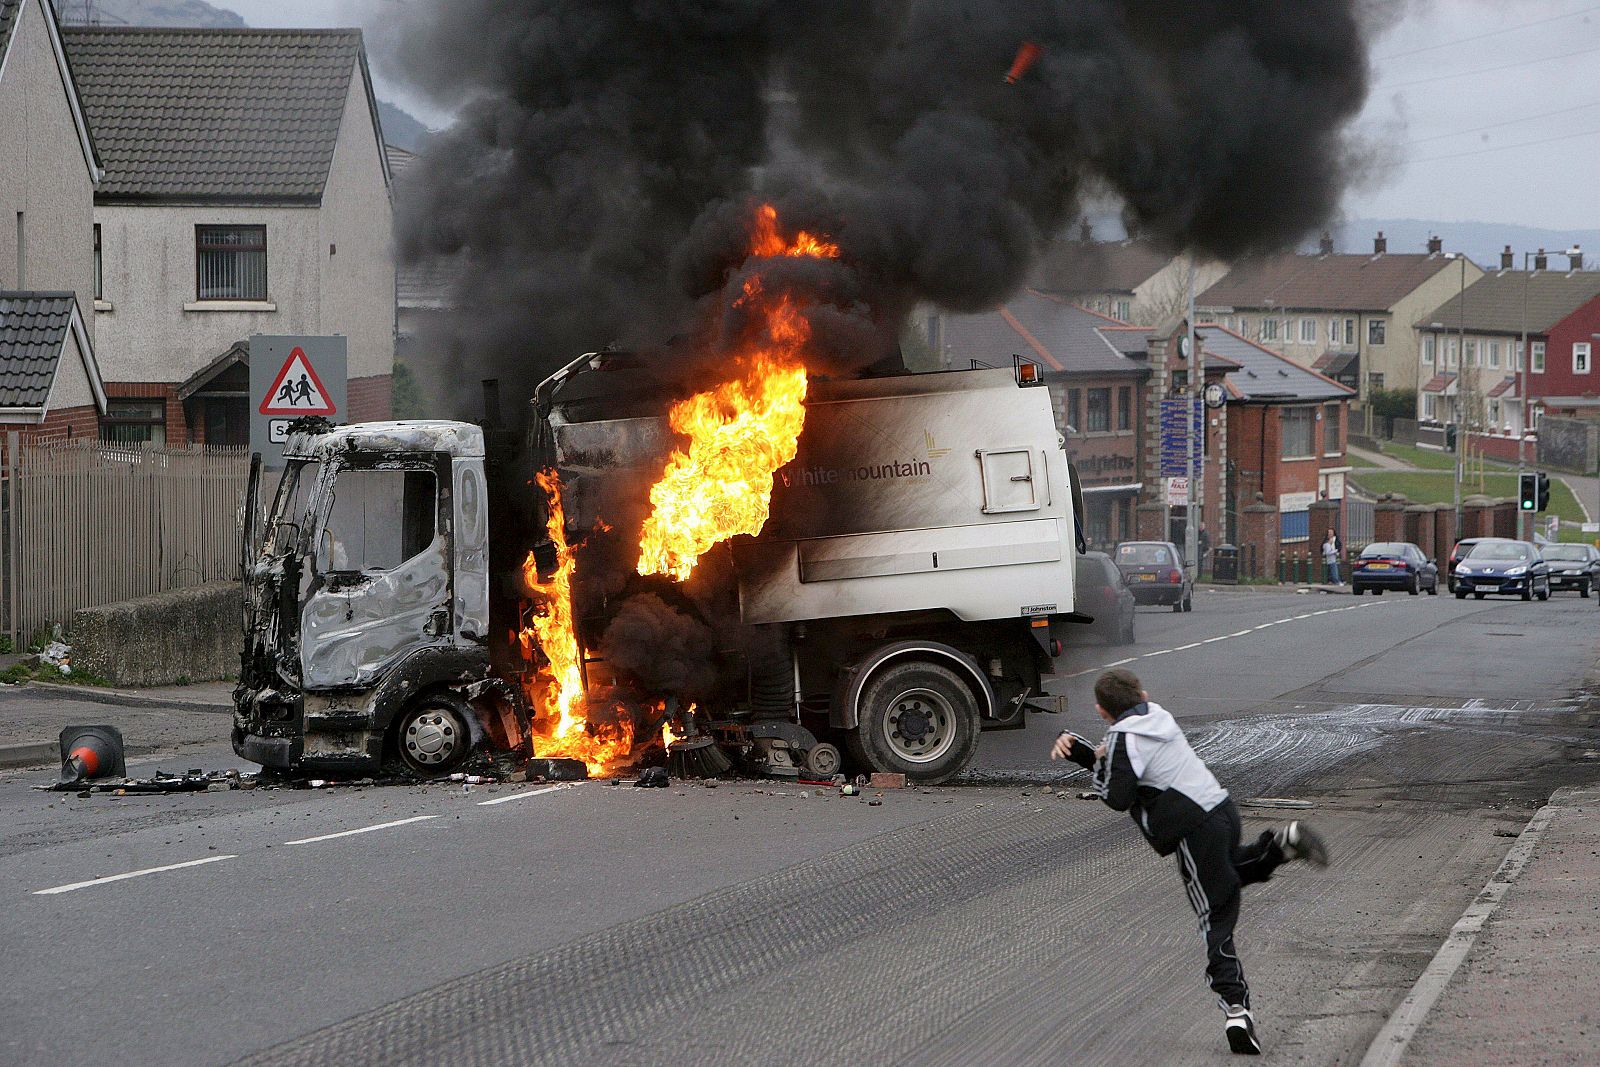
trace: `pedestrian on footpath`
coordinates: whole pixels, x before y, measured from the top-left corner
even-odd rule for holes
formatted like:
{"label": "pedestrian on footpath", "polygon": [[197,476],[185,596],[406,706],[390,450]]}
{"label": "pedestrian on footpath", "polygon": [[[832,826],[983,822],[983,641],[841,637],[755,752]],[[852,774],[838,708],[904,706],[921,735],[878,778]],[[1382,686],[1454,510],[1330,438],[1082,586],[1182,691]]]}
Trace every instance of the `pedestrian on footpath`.
{"label": "pedestrian on footpath", "polygon": [[1342,546],[1335,531],[1330,527],[1322,545],[1322,553],[1326,570],[1326,580],[1328,584],[1342,585],[1339,568]]}
{"label": "pedestrian on footpath", "polygon": [[1133,672],[1116,668],[1102,673],[1094,686],[1097,713],[1111,725],[1098,748],[1071,731],[1063,731],[1052,746],[1051,759],[1068,759],[1092,770],[1094,790],[1113,810],[1128,811],[1149,843],[1162,856],[1177,854],[1180,877],[1197,918],[1208,956],[1207,979],[1225,1013],[1225,1036],[1233,1053],[1255,1055],[1261,1053],[1244,972],[1233,941],[1243,885],[1266,881],[1283,862],[1302,859],[1322,868],[1329,862],[1326,848],[1317,833],[1297,821],[1261,833],[1254,841],[1241,846],[1241,819],[1232,798],[1193,751],[1172,715],[1150,699]]}

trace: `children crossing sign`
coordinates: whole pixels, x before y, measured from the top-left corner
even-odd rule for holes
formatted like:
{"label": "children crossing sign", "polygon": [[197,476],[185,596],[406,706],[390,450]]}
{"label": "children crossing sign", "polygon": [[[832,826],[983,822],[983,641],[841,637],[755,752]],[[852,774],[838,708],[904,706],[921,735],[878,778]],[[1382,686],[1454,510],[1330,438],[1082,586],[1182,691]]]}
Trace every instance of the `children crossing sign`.
{"label": "children crossing sign", "polygon": [[325,417],[337,423],[347,422],[347,345],[344,336],[273,336],[257,335],[250,338],[250,410],[252,451],[261,453],[266,466],[282,466],[282,448],[287,439],[289,426],[298,418],[314,415]]}

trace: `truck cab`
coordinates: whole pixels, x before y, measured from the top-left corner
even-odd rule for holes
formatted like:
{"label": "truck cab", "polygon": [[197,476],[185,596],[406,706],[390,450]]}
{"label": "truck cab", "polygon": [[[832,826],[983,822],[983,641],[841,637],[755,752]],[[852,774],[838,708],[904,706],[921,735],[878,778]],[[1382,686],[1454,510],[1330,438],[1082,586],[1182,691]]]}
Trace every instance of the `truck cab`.
{"label": "truck cab", "polygon": [[328,774],[371,774],[386,765],[427,776],[455,769],[485,737],[502,750],[526,748],[528,709],[518,688],[491,677],[488,616],[489,546],[484,434],[476,425],[438,421],[371,423],[340,427],[303,419],[285,444],[285,465],[263,523],[247,522],[245,541],[245,645],[235,700],[234,749],[239,755],[270,768]]}

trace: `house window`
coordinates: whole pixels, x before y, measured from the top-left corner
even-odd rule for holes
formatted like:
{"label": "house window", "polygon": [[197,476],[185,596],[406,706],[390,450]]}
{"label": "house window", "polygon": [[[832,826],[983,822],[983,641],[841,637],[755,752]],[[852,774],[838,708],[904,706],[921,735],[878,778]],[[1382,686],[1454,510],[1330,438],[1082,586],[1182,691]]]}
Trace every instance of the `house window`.
{"label": "house window", "polygon": [[103,300],[102,245],[102,232],[100,224],[93,224],[92,228],[93,242],[93,296],[96,301]]}
{"label": "house window", "polygon": [[1436,396],[1431,393],[1424,393],[1422,396],[1422,414],[1424,419],[1430,421],[1434,421],[1436,417]]}
{"label": "house window", "polygon": [[1310,344],[1314,344],[1317,339],[1316,323],[1314,319],[1308,318],[1303,318],[1300,323],[1300,339],[1302,343]]}
{"label": "house window", "polygon": [[1446,363],[1448,368],[1455,368],[1458,363],[1459,352],[1457,339],[1451,338],[1446,342]]}
{"label": "house window", "polygon": [[1491,428],[1499,425],[1501,414],[1501,402],[1497,399],[1490,399],[1488,403],[1488,421]]}
{"label": "house window", "polygon": [[1130,301],[1124,300],[1118,300],[1115,305],[1114,317],[1121,321],[1125,322],[1129,321],[1131,313],[1131,305]]}
{"label": "house window", "polygon": [[1084,428],[1080,418],[1080,389],[1069,389],[1067,395],[1067,406],[1066,415],[1068,425],[1072,431],[1079,432]]}
{"label": "house window", "polygon": [[1385,378],[1383,372],[1370,372],[1368,375],[1368,382],[1369,390],[1380,390],[1384,389],[1385,383]]}
{"label": "house window", "polygon": [[1519,341],[1508,346],[1511,354],[1510,358],[1508,358],[1508,366],[1512,366],[1512,361],[1514,358],[1514,369],[1520,373],[1524,368],[1524,351],[1523,342]]}
{"label": "house window", "polygon": [[1572,369],[1574,374],[1586,374],[1590,373],[1591,344],[1587,342],[1577,342],[1572,345]]}
{"label": "house window", "polygon": [[1422,361],[1424,364],[1431,365],[1434,363],[1436,350],[1436,336],[1429,334],[1423,338]]}
{"label": "house window", "polygon": [[1373,346],[1383,346],[1386,342],[1386,320],[1380,319],[1373,319],[1368,321],[1368,345]]}
{"label": "house window", "polygon": [[1339,344],[1341,335],[1340,326],[1340,321],[1336,318],[1331,318],[1328,323],[1328,340],[1331,345],[1335,345]]}
{"label": "house window", "polygon": [[1336,403],[1325,404],[1323,411],[1323,451],[1325,455],[1338,455],[1341,451],[1340,433],[1341,427],[1341,418],[1340,405]]}
{"label": "house window", "polygon": [[1250,324],[1247,318],[1241,316],[1238,320],[1238,333],[1246,338],[1250,338]]}
{"label": "house window", "polygon": [[1531,342],[1531,372],[1536,373],[1543,373],[1545,369],[1545,355],[1546,343],[1541,341]]}
{"label": "house window", "polygon": [[267,295],[266,226],[196,226],[197,300],[233,300],[266,301]]}
{"label": "house window", "polygon": [[1344,344],[1347,346],[1355,346],[1355,319],[1351,318],[1344,319]]}
{"label": "house window", "polygon": [[1475,367],[1479,365],[1479,359],[1478,342],[1475,340],[1465,341],[1465,353],[1466,361],[1465,365]]}
{"label": "house window", "polygon": [[102,421],[102,440],[115,444],[129,444],[146,443],[158,446],[165,444],[165,401],[160,398],[112,398],[107,401],[107,412]]}
{"label": "house window", "polygon": [[1120,387],[1118,391],[1118,405],[1117,426],[1118,430],[1124,431],[1132,429],[1132,387]]}
{"label": "house window", "polygon": [[1488,356],[1488,366],[1492,369],[1497,369],[1500,367],[1501,347],[1499,342],[1495,341],[1487,342]]}
{"label": "house window", "polygon": [[1286,459],[1307,458],[1315,456],[1314,436],[1316,408],[1311,407],[1291,407],[1282,409],[1280,414],[1281,442],[1280,456]]}
{"label": "house window", "polygon": [[1087,424],[1085,429],[1089,432],[1108,432],[1111,428],[1111,390],[1107,388],[1092,388],[1087,390],[1086,418]]}
{"label": "house window", "polygon": [[1279,320],[1268,318],[1262,319],[1261,332],[1261,338],[1264,340],[1277,340],[1279,333]]}

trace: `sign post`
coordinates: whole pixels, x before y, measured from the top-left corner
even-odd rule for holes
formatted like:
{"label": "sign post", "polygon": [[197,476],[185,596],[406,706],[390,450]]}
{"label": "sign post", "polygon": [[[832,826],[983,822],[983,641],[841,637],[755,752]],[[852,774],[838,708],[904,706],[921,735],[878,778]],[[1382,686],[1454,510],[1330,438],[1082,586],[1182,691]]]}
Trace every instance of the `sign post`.
{"label": "sign post", "polygon": [[262,455],[264,467],[275,468],[283,466],[282,451],[290,424],[298,418],[310,415],[324,416],[337,423],[347,422],[347,342],[344,336],[277,336],[255,335],[250,338],[250,370],[251,450]]}

